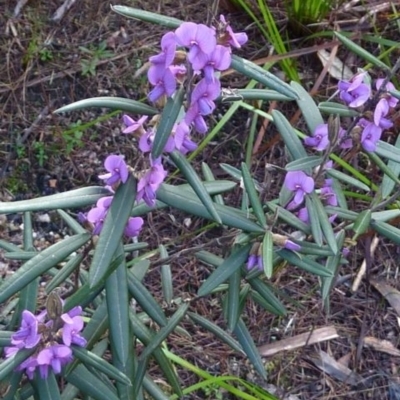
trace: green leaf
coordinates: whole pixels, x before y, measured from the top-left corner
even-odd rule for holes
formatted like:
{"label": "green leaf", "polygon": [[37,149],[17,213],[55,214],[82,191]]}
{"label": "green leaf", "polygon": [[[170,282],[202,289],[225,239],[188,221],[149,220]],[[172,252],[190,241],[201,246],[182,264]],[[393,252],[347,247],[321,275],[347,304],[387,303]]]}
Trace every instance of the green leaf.
{"label": "green leaf", "polygon": [[[170,265],[169,264],[165,264],[161,266],[161,282],[163,295],[164,299],[169,306],[172,303],[173,297],[173,282]],[[168,258],[168,253],[164,245],[159,245],[160,256],[160,260]]]}
{"label": "green leaf", "polygon": [[144,285],[140,281],[138,278],[136,278],[132,272],[128,272],[128,285],[129,291],[131,295],[137,302],[140,305],[144,312],[148,314],[155,322],[161,326],[165,326],[167,324],[167,320],[162,309],[158,303]]}
{"label": "green leaf", "polygon": [[253,209],[254,214],[256,215],[257,219],[261,226],[266,226],[266,219],[264,211],[254,184],[248,168],[246,163],[242,162],[241,166],[242,168],[242,172],[243,182],[251,205]]}
{"label": "green leaf", "polygon": [[155,136],[151,152],[153,159],[157,159],[161,155],[168,140],[171,136],[174,125],[176,123],[177,119],[182,107],[184,93],[184,89],[182,86],[176,93],[173,98],[168,98],[163,110],[160,121],[157,127]]}
{"label": "green leaf", "polygon": [[298,159],[291,162],[286,165],[285,168],[286,171],[296,171],[300,170],[305,171],[305,170],[313,168],[317,166],[320,166],[323,160],[323,157],[317,156],[306,156],[308,157]]}
{"label": "green leaf", "polygon": [[251,248],[251,244],[247,244],[247,245],[234,249],[231,254],[207,279],[198,290],[198,296],[204,296],[208,294],[217,287],[224,282],[237,270],[245,263],[248,257]]}
{"label": "green leaf", "polygon": [[62,107],[53,112],[56,113],[69,112],[93,107],[102,108],[109,108],[109,109],[125,111],[133,114],[146,115],[154,115],[158,113],[158,110],[152,107],[137,101],[131,99],[116,97],[94,97],[92,98],[86,99],[78,101]]}
{"label": "green leaf", "polygon": [[364,233],[369,229],[370,221],[371,223],[372,211],[369,209],[362,211],[358,216],[354,223],[353,228],[353,229],[355,233],[355,237],[358,237]]}
{"label": "green leaf", "polygon": [[306,271],[318,276],[325,277],[331,277],[332,273],[326,270],[325,266],[321,265],[310,258],[305,256],[301,257],[301,258],[295,253],[285,249],[281,249],[276,252],[284,259],[290,263]]}
{"label": "green leaf", "polygon": [[[109,318],[110,339],[113,350],[113,363],[115,363],[114,357],[118,359],[122,366],[126,366],[129,355],[130,356],[131,341],[129,313],[128,276],[124,257],[122,261],[115,271],[108,277],[105,284],[107,307]],[[121,242],[116,253],[120,257],[124,255]]]}
{"label": "green leaf", "polygon": [[114,379],[123,384],[127,385],[131,385],[131,381],[127,376],[105,360],[92,352],[91,352],[84,348],[73,345],[72,344],[71,348],[75,357],[82,361],[85,365],[93,367],[102,372],[112,379]]}
{"label": "green leaf", "polygon": [[150,397],[148,398],[151,398],[155,400],[171,400],[170,396],[165,394],[161,389],[154,381],[151,377],[145,375],[143,381],[143,386],[146,391]]}
{"label": "green leaf", "polygon": [[264,236],[262,244],[262,258],[263,262],[264,272],[267,278],[269,279],[272,277],[273,271],[273,257],[274,253],[273,244],[273,239],[271,231],[267,231]]}
{"label": "green leaf", "polygon": [[[391,194],[395,186],[395,181],[392,179],[386,174],[385,173],[382,180],[381,189],[382,198],[385,199]],[[400,174],[400,163],[395,161],[389,160],[387,166],[390,171],[392,171],[393,175],[398,178]],[[400,135],[398,135],[394,146],[398,149],[400,149]]]}
{"label": "green leaf", "polygon": [[267,87],[276,91],[291,99],[295,100],[299,97],[294,90],[287,84],[268,71],[251,62],[236,55],[233,55],[230,67],[241,73],[246,76],[259,82]]}
{"label": "green leaf", "polygon": [[283,114],[277,110],[273,110],[271,113],[274,119],[274,123],[276,126],[283,139],[292,159],[292,160],[296,160],[306,158],[307,154],[301,141],[296,134],[293,128],[289,122]]}
{"label": "green leaf", "polygon": [[308,92],[304,89],[302,85],[292,80],[291,85],[294,90],[298,95],[298,99],[296,99],[297,105],[298,105],[307,124],[309,131],[313,133],[318,125],[324,124],[324,121],[318,108],[313,99]]}
{"label": "green leaf", "polygon": [[393,241],[394,243],[399,244],[400,244],[400,229],[397,228],[389,224],[384,222],[371,220],[371,227],[378,233]]}
{"label": "green leaf", "polygon": [[331,102],[322,102],[318,104],[318,107],[323,113],[331,115],[337,115],[345,117],[356,117],[360,115],[360,113],[355,110],[350,108],[345,105],[339,103]]}
{"label": "green leaf", "polygon": [[394,146],[386,142],[380,140],[377,143],[375,152],[380,156],[388,159],[397,163],[400,163],[400,148]]}
{"label": "green leaf", "polygon": [[178,19],[146,11],[129,7],[117,5],[115,6],[111,5],[111,9],[117,13],[122,15],[128,17],[160,25],[173,29],[177,28],[183,21]]}
{"label": "green leaf", "polygon": [[8,279],[4,280],[0,286],[0,303],[4,302],[35,279],[56,265],[82,246],[90,239],[90,235],[86,233],[86,234],[75,235],[62,240],[44,250],[28,261],[13,274]]}
{"label": "green leaf", "polygon": [[86,231],[79,222],[68,214],[68,213],[61,209],[58,209],[57,212],[59,215],[66,223],[69,227],[75,234],[83,233],[87,232]]}
{"label": "green leaf", "polygon": [[370,191],[370,187],[355,178],[352,177],[340,171],[332,169],[327,169],[326,171],[327,175],[331,177],[339,180],[346,183],[365,191]]}
{"label": "green leaf", "polygon": [[298,218],[292,213],[284,208],[278,205],[273,202],[267,202],[267,207],[272,211],[277,213],[278,217],[291,226],[296,229],[298,229],[307,234],[310,234],[311,232],[310,226],[302,221]]}
{"label": "green leaf", "polygon": [[173,315],[165,326],[161,328],[144,350],[139,358],[139,362],[147,359],[154,351],[169,335],[173,331],[174,331],[177,326],[185,315],[189,307],[189,303],[183,303]]}
{"label": "green leaf", "polygon": [[195,313],[188,312],[188,316],[198,325],[212,333],[225,343],[231,348],[235,351],[244,354],[244,353],[239,343],[229,335],[226,331],[207,319]]}
{"label": "green leaf", "polygon": [[188,181],[191,186],[201,201],[202,203],[214,220],[220,224],[222,223],[221,218],[218,213],[210,196],[204,186],[204,185],[191,165],[187,160],[184,155],[175,149],[174,151],[170,153],[170,157],[180,170]]}
{"label": "green leaf", "polygon": [[228,291],[226,299],[226,305],[228,328],[229,331],[233,331],[235,327],[240,316],[239,301],[239,297],[241,278],[241,270],[237,269],[229,278],[229,282]]}
{"label": "green leaf", "polygon": [[314,204],[313,198],[309,196],[306,196],[306,206],[310,222],[312,234],[314,241],[318,244],[316,245],[322,246],[323,244],[323,238],[321,225],[318,216],[317,210]]}
{"label": "green leaf", "polygon": [[[378,155],[377,152],[366,152],[369,158],[378,166],[381,171],[396,183],[400,186],[400,181],[397,175],[394,174],[392,170],[388,168],[388,167]],[[390,159],[389,156],[388,159]]]}
{"label": "green leaf", "polygon": [[[216,182],[216,180],[212,171],[210,167],[204,162],[202,162],[201,166],[203,175],[205,180],[205,184],[209,182]],[[213,199],[217,204],[224,205],[224,201],[222,195],[218,194],[214,196],[213,195]],[[206,185],[206,190],[208,191],[207,187]]]}
{"label": "green leaf", "polygon": [[110,390],[110,388],[104,382],[99,379],[86,368],[82,365],[78,365],[75,369],[66,376],[66,380],[78,388],[84,393],[98,400],[119,400],[118,396],[117,396],[115,391]]}
{"label": "green leaf", "polygon": [[293,100],[293,98],[282,94],[277,91],[273,90],[263,89],[239,89],[234,91],[234,93],[241,97],[244,100],[253,100],[276,101],[289,101]]}
{"label": "green leaf", "polygon": [[250,360],[258,373],[265,379],[267,378],[266,372],[261,357],[247,328],[242,319],[240,318],[235,328],[234,333],[238,339],[238,340],[247,356]]}
{"label": "green leaf", "polygon": [[107,271],[116,250],[119,245],[121,238],[132,209],[136,195],[136,181],[131,175],[126,183],[119,186],[114,196],[106,217],[100,236],[98,240],[92,262],[90,267],[89,274],[90,286],[92,287],[102,280]]}
{"label": "green leaf", "polygon": [[10,346],[11,342],[11,337],[14,333],[14,331],[0,331],[0,347],[3,347]]}
{"label": "green leaf", "polygon": [[5,214],[29,211],[38,211],[51,210],[61,208],[81,208],[96,203],[96,201],[102,197],[109,195],[110,193],[105,187],[86,187],[61,193],[33,199],[13,202],[0,202],[0,214]]}
{"label": "green leaf", "polygon": [[349,39],[347,37],[336,31],[335,30],[334,34],[346,47],[354,53],[370,63],[384,70],[384,71],[388,71],[389,67],[384,63],[380,60],[371,54],[360,46],[356,44]]}
{"label": "green leaf", "polygon": [[274,294],[267,283],[264,282],[258,277],[250,279],[247,279],[253,290],[259,294],[265,301],[268,305],[268,309],[274,314],[279,316],[283,316],[287,315],[287,311],[283,304],[279,300]]}
{"label": "green leaf", "polygon": [[58,383],[52,370],[50,370],[46,379],[42,379],[39,374],[39,370],[37,367],[36,371],[35,376],[32,382],[37,398],[41,400],[61,400],[61,397],[59,389]]}
{"label": "green leaf", "polygon": [[69,259],[68,261],[58,272],[51,280],[51,281],[46,284],[45,289],[46,293],[48,294],[52,291],[58,286],[67,280],[67,279],[80,264],[83,260],[83,254],[77,254]]}
{"label": "green leaf", "polygon": [[[213,219],[210,214],[201,201],[197,197],[185,190],[180,189],[171,185],[161,185],[157,192],[157,198],[167,204],[173,207],[197,216],[209,219]],[[232,207],[224,206],[214,203],[214,207],[217,211],[224,225],[241,229],[245,231],[257,233],[262,233],[264,232],[263,228],[249,219],[245,213]]]}

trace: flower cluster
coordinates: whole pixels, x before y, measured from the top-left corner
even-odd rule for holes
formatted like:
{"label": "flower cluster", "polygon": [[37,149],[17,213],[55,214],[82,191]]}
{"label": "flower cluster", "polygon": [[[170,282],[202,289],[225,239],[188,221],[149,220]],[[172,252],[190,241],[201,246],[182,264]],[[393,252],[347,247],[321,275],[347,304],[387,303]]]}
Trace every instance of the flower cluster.
{"label": "flower cluster", "polygon": [[[365,104],[375,96],[370,84],[368,76],[366,72],[361,72],[353,77],[350,81],[339,81],[338,85],[339,93],[339,97],[349,108],[354,108],[363,113],[363,117],[358,120],[356,125],[349,136],[341,127],[339,130],[338,141],[341,148],[349,148],[353,147],[353,139],[360,143],[364,150],[371,152],[376,151],[376,143],[380,140],[383,130],[391,128],[393,124],[389,117],[391,112],[397,105],[398,99],[390,95],[389,91],[395,90],[394,85],[390,82],[385,83],[385,79],[376,79],[375,88],[380,94],[373,111],[364,111]],[[322,124],[317,127],[311,137],[305,138],[305,144],[312,147],[316,150],[321,151],[325,150],[330,144],[327,124]]]}
{"label": "flower cluster", "polygon": [[17,367],[17,371],[25,371],[29,378],[32,380],[36,369],[38,370],[42,379],[46,379],[51,368],[56,374],[61,372],[62,367],[69,363],[73,360],[71,345],[72,343],[83,348],[86,344],[86,339],[80,335],[84,324],[82,316],[82,308],[78,306],[65,313],[57,315],[53,318],[49,317],[48,311],[43,311],[39,315],[35,315],[27,310],[23,310],[21,325],[18,331],[12,335],[11,342],[12,346],[4,348],[7,359],[22,349],[35,349],[34,353]]}

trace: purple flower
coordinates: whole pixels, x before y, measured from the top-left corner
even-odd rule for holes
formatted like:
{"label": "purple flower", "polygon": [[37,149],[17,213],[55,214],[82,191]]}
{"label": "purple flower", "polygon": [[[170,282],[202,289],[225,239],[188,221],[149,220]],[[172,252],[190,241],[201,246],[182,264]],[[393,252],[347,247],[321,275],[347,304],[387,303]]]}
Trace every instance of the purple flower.
{"label": "purple flower", "polygon": [[22,319],[20,328],[17,332],[12,335],[11,343],[19,348],[27,348],[29,349],[35,347],[39,342],[41,338],[41,334],[38,333],[39,321],[37,317],[28,310],[24,310],[22,313]]}
{"label": "purple flower", "polygon": [[294,198],[291,203],[291,208],[295,208],[303,202],[305,194],[311,193],[314,189],[314,180],[302,171],[289,171],[286,175],[284,182],[284,186],[291,191],[295,192]]}
{"label": "purple flower", "polygon": [[155,102],[164,95],[167,95],[169,98],[176,90],[176,79],[174,74],[171,70],[170,67],[166,68],[163,66],[158,64],[154,64],[149,68],[148,75],[148,79],[151,84],[155,86],[152,91],[148,94],[149,101]]}
{"label": "purple flower", "polygon": [[193,90],[191,97],[191,104],[197,103],[199,111],[201,115],[207,115],[212,113],[215,108],[215,104],[213,101],[219,96],[221,89],[221,85],[218,79],[208,84],[205,79],[201,79],[197,84]]}
{"label": "purple flower", "polygon": [[319,151],[325,150],[329,145],[328,132],[328,125],[326,124],[322,124],[318,125],[313,133],[312,137],[306,137],[304,140],[305,144],[314,148]]}
{"label": "purple flower", "polygon": [[202,24],[198,24],[191,22],[184,22],[177,28],[175,32],[177,43],[182,46],[189,48],[188,59],[190,63],[196,62],[196,58],[202,53],[206,54],[210,54],[214,50],[216,43],[215,31],[207,26]]}
{"label": "purple flower", "polygon": [[159,187],[164,180],[167,174],[162,165],[160,159],[152,161],[152,166],[138,182],[136,200],[139,201],[143,199],[149,207],[153,207],[155,204],[156,196],[156,192]]}
{"label": "purple flower", "polygon": [[176,37],[174,32],[168,32],[162,37],[161,41],[161,45],[162,51],[160,54],[149,57],[149,61],[154,64],[161,64],[165,68],[171,65],[174,60],[175,56],[176,46]]}
{"label": "purple flower", "polygon": [[98,235],[101,231],[104,221],[112,200],[113,196],[107,196],[101,198],[97,201],[96,206],[88,212],[87,216],[87,220],[94,225],[93,235]]}
{"label": "purple flower", "polygon": [[217,70],[222,71],[228,69],[230,65],[231,61],[231,56],[230,52],[228,48],[221,45],[217,45],[212,53],[207,54],[203,53],[198,56],[195,61],[192,65],[195,71],[203,70],[206,82],[211,83],[215,80],[214,71]]}
{"label": "purple flower", "polygon": [[140,217],[130,217],[124,230],[124,232],[125,236],[130,237],[136,237],[138,236],[140,232],[144,222],[142,218]]}
{"label": "purple flower", "polygon": [[[388,94],[386,96],[388,104],[392,108],[396,107],[397,104],[399,100],[395,97]],[[394,91],[396,90],[394,86],[391,82],[387,82],[386,85],[385,90],[388,91]],[[376,87],[378,91],[382,85],[384,81],[384,79],[377,79],[376,83]]]}
{"label": "purple flower", "polygon": [[123,115],[123,122],[126,127],[122,132],[122,133],[127,134],[132,133],[139,130],[144,130],[143,124],[147,121],[148,117],[149,116],[143,116],[137,121],[136,121],[129,116],[127,115]]}
{"label": "purple flower", "polygon": [[73,344],[83,347],[87,344],[86,339],[79,334],[82,331],[84,323],[81,315],[82,313],[82,307],[78,306],[72,309],[68,312],[61,315],[61,319],[63,320],[64,324],[62,330],[62,336],[63,342],[66,346],[70,346],[72,342]]}
{"label": "purple flower", "polygon": [[64,345],[56,344],[41,350],[37,356],[37,363],[42,379],[47,379],[49,367],[51,367],[56,374],[61,372],[61,367],[72,361],[72,351],[69,347]]}
{"label": "purple flower", "polygon": [[303,222],[307,224],[309,224],[309,216],[308,211],[306,207],[302,207],[297,213],[297,217]]}
{"label": "purple flower", "polygon": [[247,270],[250,270],[256,267],[260,270],[264,269],[263,268],[263,261],[261,256],[254,254],[250,254],[248,258],[246,266]]}
{"label": "purple flower", "polygon": [[369,98],[371,93],[371,89],[369,85],[363,83],[363,79],[366,74],[366,72],[359,74],[352,78],[351,81],[339,81],[338,86],[340,93],[340,98],[350,107],[354,107],[354,108],[362,106]]}
{"label": "purple flower", "polygon": [[223,45],[227,44],[233,47],[238,48],[245,44],[248,40],[247,34],[243,32],[236,33],[235,34],[223,15],[220,15],[220,25],[222,32],[223,30],[222,38],[218,38],[221,40]]}
{"label": "purple flower", "polygon": [[284,248],[293,251],[297,251],[301,250],[301,246],[295,243],[288,239],[287,238],[284,244]]}
{"label": "purple flower", "polygon": [[208,131],[208,127],[203,117],[200,112],[198,103],[194,103],[192,104],[191,104],[185,115],[184,120],[187,125],[191,125],[193,123],[195,128],[199,133],[204,134]]}
{"label": "purple flower", "polygon": [[382,98],[378,102],[374,111],[374,125],[379,126],[381,122],[381,118],[382,119],[388,115],[389,111],[389,105],[388,101],[384,98]]}
{"label": "purple flower", "polygon": [[332,187],[332,179],[326,179],[325,182],[324,186],[322,187],[320,191],[322,199],[323,200],[325,201],[327,205],[333,206],[337,206],[338,204],[337,197]]}
{"label": "purple flower", "polygon": [[183,119],[179,124],[176,125],[174,133],[174,137],[175,145],[176,149],[180,151],[184,155],[188,153],[197,149],[197,144],[190,139],[190,128]]}
{"label": "purple flower", "polygon": [[372,152],[376,150],[376,144],[380,139],[382,132],[382,128],[381,128],[373,123],[372,122],[368,122],[364,128],[364,129],[361,136],[361,144],[364,149],[369,152]]}
{"label": "purple flower", "polygon": [[[33,380],[35,370],[38,366],[37,357],[35,356],[31,356],[28,358],[19,365],[16,369],[18,371],[25,371],[29,379]],[[46,376],[47,378],[47,373]]]}
{"label": "purple flower", "polygon": [[109,155],[106,159],[104,165],[105,169],[110,173],[99,175],[99,179],[105,180],[105,184],[112,186],[119,182],[125,183],[129,176],[128,168],[125,162],[123,157],[118,155]]}
{"label": "purple flower", "polygon": [[[154,130],[149,130],[142,135],[139,140],[139,149],[144,153],[150,152],[152,150],[155,134]],[[175,148],[174,139],[170,136],[168,139],[163,151],[168,152],[166,153],[172,152]]]}

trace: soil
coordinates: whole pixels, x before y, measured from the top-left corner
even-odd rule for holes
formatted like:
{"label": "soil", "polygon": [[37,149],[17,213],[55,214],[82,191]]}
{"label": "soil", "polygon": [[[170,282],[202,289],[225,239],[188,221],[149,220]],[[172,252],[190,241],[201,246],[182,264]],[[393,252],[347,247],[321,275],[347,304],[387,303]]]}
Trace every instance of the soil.
{"label": "soil", "polygon": [[[111,152],[125,154],[128,160],[138,156],[129,136],[121,135],[121,114],[95,109],[59,115],[51,113],[57,108],[78,100],[100,96],[117,96],[144,101],[148,88],[145,72],[139,73],[150,55],[157,52],[160,38],[166,29],[151,24],[127,19],[112,12],[109,5],[119,1],[78,0],[58,23],[51,18],[62,2],[45,0],[28,1],[17,15],[13,15],[17,0],[7,0],[0,3],[0,101],[0,200],[7,201],[34,197],[100,183],[98,179],[104,157]],[[371,237],[365,235],[352,251],[332,292],[329,312],[323,306],[316,277],[289,266],[281,268],[271,281],[289,312],[285,318],[276,317],[250,302],[246,305],[245,320],[255,342],[259,346],[327,326],[334,326],[339,334],[335,339],[276,354],[264,359],[269,378],[265,382],[254,372],[248,361],[225,346],[204,330],[184,321],[183,327],[191,334],[190,339],[172,335],[169,339],[170,350],[210,373],[236,375],[275,391],[281,399],[400,399],[399,357],[363,345],[365,336],[390,341],[396,350],[399,346],[399,316],[370,282],[373,278],[397,288],[399,247],[380,238],[377,249],[367,261],[367,274],[356,292],[350,288],[365,256],[371,255]],[[193,255],[199,248],[224,256],[235,233],[226,228],[215,228],[199,234],[207,222],[173,210],[160,212],[154,211],[147,216],[147,227],[141,238],[153,248],[169,244],[175,295],[181,297],[195,292],[210,272],[210,268],[196,260]],[[241,111],[194,162],[197,169],[205,159],[218,178],[228,178],[218,163],[237,164],[245,158],[245,143],[249,129],[249,115]],[[260,142],[253,160],[252,171],[265,189],[264,196],[272,198],[278,191],[280,175],[273,176],[264,169],[267,164],[285,166],[285,156],[282,144],[273,128],[259,125]],[[212,17],[212,2],[183,0],[151,2],[136,0],[125,4],[187,20],[204,23]],[[259,60],[270,55],[270,47],[245,14],[233,6],[231,1],[221,1],[219,12],[224,12],[237,30],[246,30],[251,40],[240,54],[252,60]],[[315,362],[322,350],[362,377],[353,386],[318,368]],[[351,31],[373,31],[370,19],[358,26],[354,21],[367,15],[365,8],[352,8],[348,13],[333,13],[324,28],[329,29],[336,23]],[[322,69],[314,50],[297,59],[297,67],[305,87],[311,89]],[[192,310],[225,328],[219,297],[215,296],[193,303]],[[35,227],[44,246],[66,233],[56,223],[48,224],[35,220]],[[0,234],[20,245],[20,216],[15,215],[0,223]],[[374,25],[386,39],[398,40],[399,32],[385,22],[387,9],[374,14]],[[159,265],[155,262],[146,278],[145,284],[157,298],[162,299]],[[336,80],[327,75],[316,93],[317,101],[325,100],[333,93]],[[280,29],[287,29],[287,16],[281,2],[270,1],[270,6]],[[326,43],[320,38],[313,43],[291,38],[291,49],[301,50]],[[287,103],[278,107],[300,128],[303,121],[294,117],[297,111],[295,105]],[[200,399],[231,398],[225,393],[207,393],[200,391],[186,398]],[[243,87],[247,81],[235,75],[227,75],[223,83],[230,87]],[[195,383],[197,378],[185,370],[179,370],[183,387]],[[229,204],[238,205],[241,192],[238,187],[225,199]],[[342,50],[340,54],[352,69],[361,62]],[[1,258],[2,268],[11,269],[16,265]],[[354,203],[355,210],[361,205]]]}

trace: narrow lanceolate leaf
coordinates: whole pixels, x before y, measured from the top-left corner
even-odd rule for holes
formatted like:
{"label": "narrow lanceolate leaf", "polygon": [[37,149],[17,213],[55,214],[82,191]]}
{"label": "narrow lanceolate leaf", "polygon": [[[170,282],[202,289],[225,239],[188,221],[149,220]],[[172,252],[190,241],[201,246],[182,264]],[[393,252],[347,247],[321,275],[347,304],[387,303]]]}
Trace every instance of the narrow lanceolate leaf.
{"label": "narrow lanceolate leaf", "polygon": [[155,322],[161,326],[165,326],[167,324],[167,320],[162,309],[158,303],[144,285],[140,281],[138,278],[136,278],[132,272],[128,272],[128,285],[129,291],[131,295],[137,302],[140,305],[144,312],[148,314]]}
{"label": "narrow lanceolate leaf", "polygon": [[[107,279],[105,284],[106,294],[107,308],[109,316],[109,322],[110,338],[113,350],[113,362],[116,357],[122,365],[125,366],[130,355],[129,352],[131,340],[129,314],[129,305],[128,278],[125,260],[123,257],[122,261],[118,267]],[[117,251],[118,256],[124,256],[122,244],[120,244]]]}
{"label": "narrow lanceolate leaf", "polygon": [[132,18],[160,25],[165,26],[172,29],[177,28],[183,21],[178,19],[142,10],[124,6],[117,5],[115,6],[111,6],[111,9],[121,15]]}
{"label": "narrow lanceolate leaf", "polygon": [[249,61],[233,54],[231,64],[231,68],[232,68],[246,76],[259,82],[267,87],[276,91],[294,100],[296,100],[298,97],[297,93],[287,84],[268,71]]}
{"label": "narrow lanceolate leaf", "polygon": [[307,156],[307,157],[299,159],[298,159],[287,164],[285,168],[286,171],[298,171],[300,170],[305,171],[306,169],[310,169],[321,165],[323,158],[319,156]]}
{"label": "narrow lanceolate leaf", "polygon": [[254,213],[257,219],[261,226],[266,226],[266,219],[264,211],[257,192],[254,183],[247,165],[243,162],[241,165],[242,169],[242,173],[243,181],[248,197]]}
{"label": "narrow lanceolate leaf", "polygon": [[389,239],[398,244],[400,244],[400,229],[396,227],[384,222],[371,220],[371,226],[375,231]]}
{"label": "narrow lanceolate leaf", "polygon": [[[376,150],[376,152],[367,152],[368,157],[372,160],[374,164],[379,167],[380,170],[397,184],[400,185],[400,180],[396,174],[390,169],[378,155]],[[390,154],[387,154],[387,157],[390,161]]]}
{"label": "narrow lanceolate leaf", "polygon": [[273,110],[272,115],[274,119],[274,123],[283,139],[288,150],[290,154],[292,160],[295,160],[307,157],[307,154],[301,141],[295,132],[293,128],[289,122],[283,114],[277,110]]}
{"label": "narrow lanceolate leaf", "polygon": [[291,226],[296,229],[300,230],[306,234],[310,234],[311,232],[310,226],[302,221],[298,218],[292,213],[284,208],[279,206],[273,202],[268,202],[267,205],[270,210],[277,213],[278,217]]}
{"label": "narrow lanceolate leaf", "polygon": [[120,400],[115,391],[111,390],[103,381],[99,379],[86,368],[82,365],[78,365],[78,366],[64,378],[68,379],[66,380],[81,390],[85,394],[94,398],[97,400]]}
{"label": "narrow lanceolate leaf", "polygon": [[291,85],[294,90],[298,95],[298,99],[296,99],[297,105],[298,105],[307,124],[310,133],[313,133],[318,125],[325,123],[318,108],[315,102],[308,92],[298,82],[292,81]]}
{"label": "narrow lanceolate leaf", "polygon": [[[395,181],[391,179],[388,175],[384,174],[382,181],[381,188],[381,190],[382,198],[385,199],[391,194],[395,186]],[[400,173],[400,163],[389,160],[387,165],[388,169],[392,171],[392,172],[395,177],[399,177]],[[394,145],[397,149],[400,149],[400,135],[398,135],[396,141]]]}
{"label": "narrow lanceolate leaf", "polygon": [[330,115],[335,114],[340,116],[349,117],[354,117],[359,116],[360,113],[342,104],[333,102],[323,102],[319,103],[318,108],[324,113]]}
{"label": "narrow lanceolate leaf", "polygon": [[42,379],[40,376],[39,369],[36,369],[35,377],[32,382],[34,389],[36,395],[38,399],[43,400],[61,400],[61,397],[58,384],[55,376],[51,368],[46,379]]}
{"label": "narrow lanceolate leaf", "polygon": [[395,162],[400,163],[400,148],[397,147],[385,142],[381,140],[377,142],[377,146],[375,152],[380,156],[386,158]]}
{"label": "narrow lanceolate leaf", "polygon": [[90,234],[82,234],[78,235],[72,236],[57,243],[44,250],[28,261],[7,279],[3,281],[0,287],[0,303],[2,303],[27,285],[35,279],[56,265],[82,246],[90,239]]}
{"label": "narrow lanceolate leaf", "polygon": [[279,101],[290,101],[294,99],[284,95],[274,90],[260,89],[239,89],[234,92],[243,99],[246,100],[259,100],[274,101],[272,100]]}
{"label": "narrow lanceolate leaf", "polygon": [[131,385],[131,381],[127,376],[112,365],[103,358],[84,348],[73,345],[71,346],[74,356],[80,360],[87,366],[93,367],[102,372],[112,379],[114,379],[123,384],[127,385]]}
{"label": "narrow lanceolate leaf", "polygon": [[153,338],[139,357],[139,361],[146,360],[154,351],[168,336],[177,326],[185,315],[189,307],[189,303],[183,303],[178,309],[169,320],[166,326],[162,327],[159,331]]}
{"label": "narrow lanceolate leaf", "polygon": [[273,242],[272,233],[269,231],[267,231],[264,236],[262,244],[262,257],[263,261],[264,273],[269,280],[272,276],[273,272],[273,257],[274,253],[273,246]]}
{"label": "narrow lanceolate leaf", "polygon": [[316,210],[318,217],[319,222],[326,241],[329,246],[335,255],[338,251],[337,244],[331,222],[329,221],[327,213],[321,201],[315,192],[311,194],[313,204]]}
{"label": "narrow lanceolate leaf", "polygon": [[325,277],[331,277],[332,273],[326,270],[325,266],[316,262],[308,257],[302,256],[301,258],[293,252],[285,249],[281,249],[276,252],[284,259],[290,263],[306,271],[318,276]]}
{"label": "narrow lanceolate leaf", "polygon": [[179,114],[182,107],[184,91],[182,86],[176,93],[173,97],[168,98],[165,106],[161,115],[160,121],[157,127],[156,133],[151,151],[153,159],[157,159],[161,155],[168,140],[171,136],[174,125],[176,122]]}
{"label": "narrow lanceolate leaf", "polygon": [[[327,258],[326,265],[326,269],[332,273],[332,277],[324,278],[322,280],[322,285],[321,289],[322,295],[323,300],[326,301],[326,306],[329,307],[328,297],[337,276],[341,258],[342,258],[342,254],[340,250],[339,252]],[[345,234],[344,230],[341,230],[336,236],[338,248],[342,249],[344,244]]]}
{"label": "narrow lanceolate leaf", "polygon": [[318,218],[318,214],[316,209],[312,198],[308,196],[306,196],[306,206],[310,222],[312,234],[314,240],[317,245],[322,246],[323,244],[323,238],[321,226]]}
{"label": "narrow lanceolate leaf", "polygon": [[[185,190],[182,190],[169,185],[161,185],[157,192],[157,198],[167,204],[173,207],[197,216],[209,219],[213,218],[198,197]],[[259,225],[249,219],[246,213],[232,207],[219,205],[214,203],[214,206],[221,218],[223,224],[232,227],[238,228],[248,232],[263,233],[264,229]]]}
{"label": "narrow lanceolate leaf", "polygon": [[195,313],[188,312],[188,316],[198,325],[212,333],[234,350],[243,354],[244,353],[239,343],[230,335],[226,331],[215,324],[211,322],[207,319]]}
{"label": "narrow lanceolate leaf", "polygon": [[[169,264],[165,264],[161,266],[161,282],[163,295],[164,299],[169,306],[172,302],[173,298],[173,281],[172,276],[171,269]],[[160,259],[164,259],[168,258],[168,253],[164,245],[159,245],[160,255]]]}
{"label": "narrow lanceolate leaf", "polygon": [[10,372],[11,372],[31,355],[34,353],[35,349],[21,349],[16,353],[12,356],[6,359],[1,363],[0,364],[0,382],[2,382]]}
{"label": "narrow lanceolate leaf", "polygon": [[140,102],[131,99],[116,97],[96,97],[78,101],[62,107],[54,111],[56,113],[69,112],[93,107],[102,108],[107,108],[115,110],[119,110],[129,112],[133,114],[148,115],[154,115],[158,113],[158,110],[152,107]]}
{"label": "narrow lanceolate leaf", "polygon": [[[205,180],[205,184],[209,182],[216,182],[216,180],[212,171],[210,167],[204,162],[202,162],[201,169],[202,167],[202,172]],[[221,205],[224,205],[224,202],[222,197],[219,193],[218,195],[213,196],[213,200],[217,203]]]}
{"label": "narrow lanceolate leaf", "polygon": [[258,373],[264,378],[266,379],[266,371],[263,364],[260,354],[257,349],[251,336],[245,324],[241,318],[240,318],[235,328],[234,333],[247,356],[250,360]]}
{"label": "narrow lanceolate leaf", "polygon": [[13,202],[0,202],[0,214],[15,213],[29,211],[36,211],[51,210],[61,208],[81,208],[96,203],[96,201],[102,197],[109,195],[110,193],[105,187],[86,187],[61,193],[33,199]]}
{"label": "narrow lanceolate leaf", "polygon": [[230,256],[215,270],[201,286],[198,291],[198,296],[204,296],[208,294],[217,287],[224,282],[237,270],[245,263],[248,257],[251,248],[251,244],[247,244],[247,245],[234,249]]}
{"label": "narrow lanceolate leaf", "polygon": [[338,32],[334,32],[335,36],[350,50],[365,60],[380,68],[381,68],[387,71],[389,70],[389,67],[383,62],[371,54],[366,50],[352,41],[342,34]]}
{"label": "narrow lanceolate leaf", "polygon": [[240,316],[239,301],[240,288],[241,278],[241,270],[237,269],[229,278],[229,284],[228,291],[225,304],[226,312],[227,316],[228,328],[229,331],[233,331],[235,327]]}
{"label": "narrow lanceolate leaf", "polygon": [[119,186],[118,190],[114,196],[106,217],[95,251],[89,273],[90,286],[95,286],[98,282],[102,280],[107,271],[116,250],[119,245],[122,235],[129,217],[136,197],[136,181],[131,175],[126,183]]}
{"label": "narrow lanceolate leaf", "polygon": [[183,174],[199,198],[206,209],[215,221],[220,224],[222,223],[221,218],[218,213],[210,196],[205,188],[203,183],[191,165],[184,156],[179,151],[175,150],[170,153],[171,158],[176,165]]}
{"label": "narrow lanceolate leaf", "polygon": [[354,223],[353,228],[355,235],[354,239],[358,237],[364,233],[369,229],[370,224],[372,215],[372,211],[369,209],[362,211],[358,216]]}
{"label": "narrow lanceolate leaf", "polygon": [[366,184],[340,171],[332,169],[327,169],[326,172],[330,177],[334,178],[346,183],[365,191],[369,191],[371,189]]}

